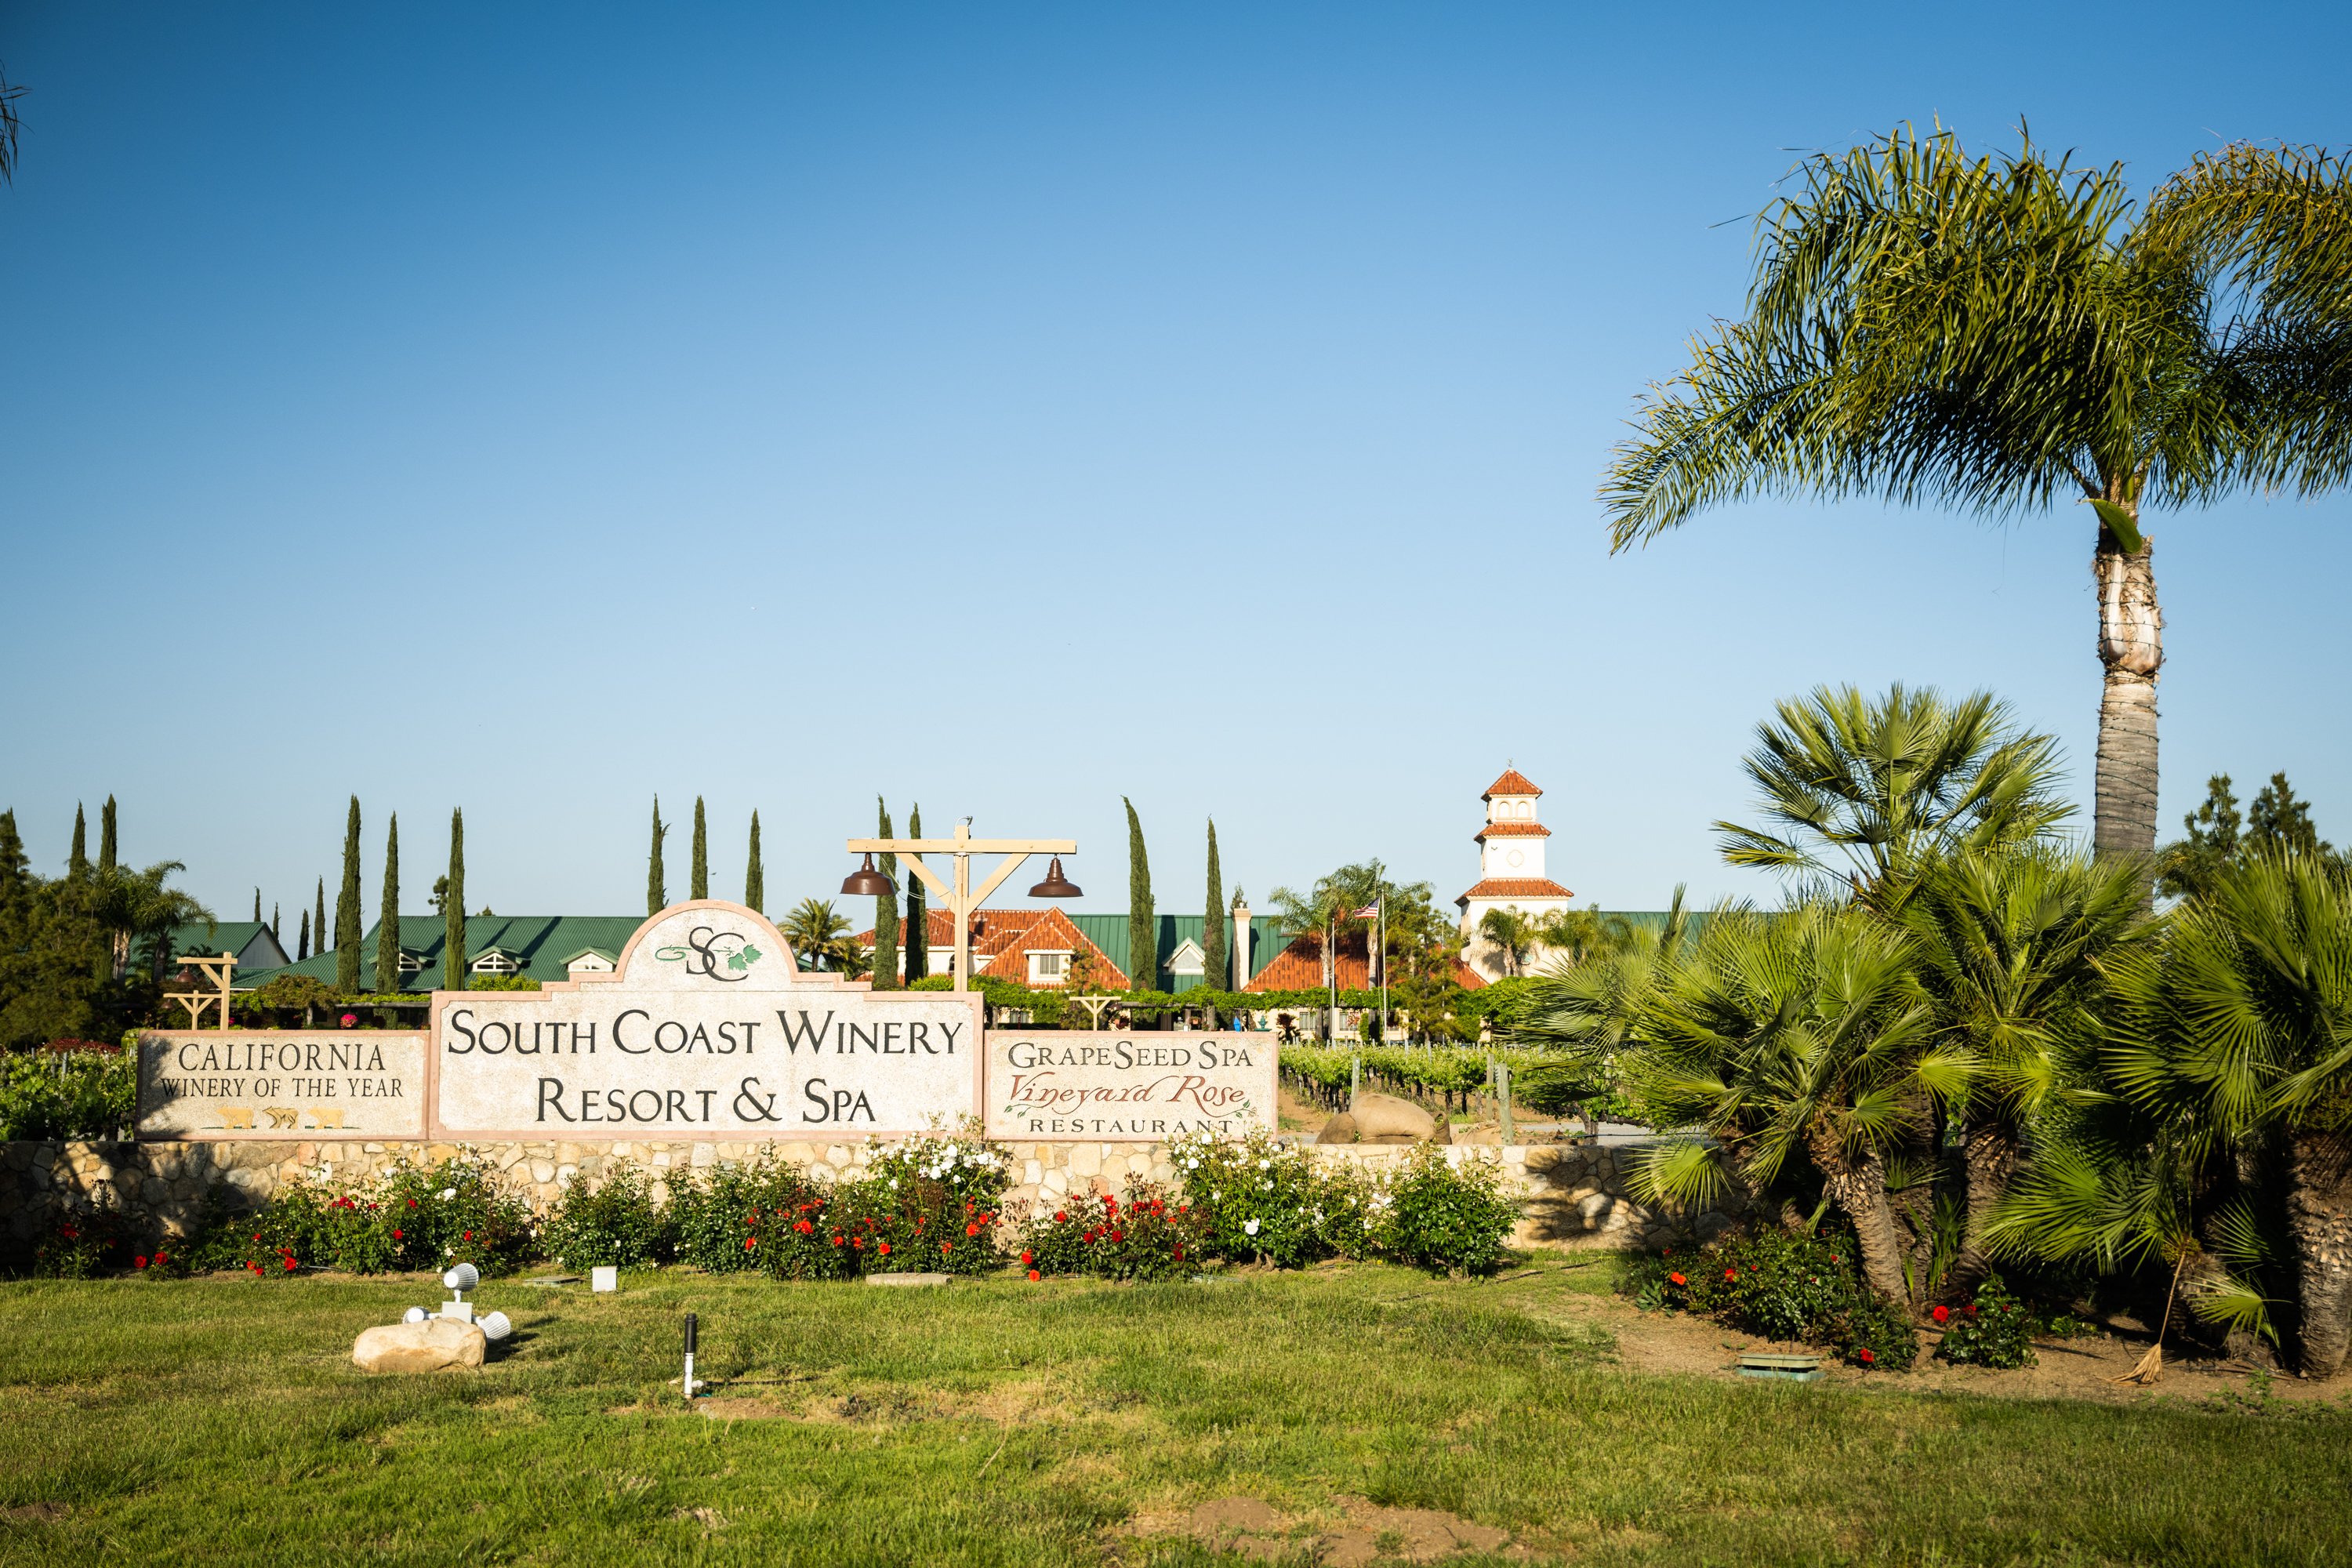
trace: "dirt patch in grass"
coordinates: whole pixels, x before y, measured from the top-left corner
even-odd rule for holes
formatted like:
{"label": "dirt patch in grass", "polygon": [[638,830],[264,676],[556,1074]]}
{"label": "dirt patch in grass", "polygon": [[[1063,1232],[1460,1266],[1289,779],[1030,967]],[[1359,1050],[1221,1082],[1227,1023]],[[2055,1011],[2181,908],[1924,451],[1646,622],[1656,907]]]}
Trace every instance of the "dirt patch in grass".
{"label": "dirt patch in grass", "polygon": [[1433,1563],[1471,1552],[1523,1559],[1536,1554],[1506,1530],[1478,1523],[1442,1510],[1383,1507],[1359,1496],[1341,1495],[1313,1517],[1287,1514],[1259,1498],[1240,1495],[1202,1501],[1185,1513],[1139,1517],[1131,1528],[1140,1535],[1185,1535],[1213,1548],[1264,1562],[1302,1555],[1331,1568],[1358,1568],[1379,1562]]}
{"label": "dirt patch in grass", "polygon": [[0,1511],[0,1517],[12,1522],[29,1523],[47,1523],[62,1519],[70,1511],[69,1505],[55,1501],[44,1501],[10,1508]]}
{"label": "dirt patch in grass", "polygon": [[2125,1321],[2110,1331],[2036,1342],[2037,1364],[2004,1372],[1947,1363],[1933,1355],[1937,1335],[1923,1330],[1919,1358],[1909,1372],[1871,1372],[1841,1363],[1818,1347],[1738,1333],[1703,1317],[1642,1310],[1624,1298],[1601,1294],[1557,1294],[1545,1297],[1537,1313],[1549,1319],[1604,1330],[1614,1337],[1618,1359],[1628,1370],[1646,1373],[1693,1374],[1738,1379],[1738,1359],[1743,1352],[1822,1354],[1829,1381],[1862,1387],[1914,1392],[1952,1392],[2012,1398],[2086,1400],[2108,1404],[2133,1404],[2158,1397],[2233,1405],[2251,1398],[2326,1402],[2352,1401],[2352,1381],[2309,1382],[2285,1373],[2263,1373],[2242,1363],[2186,1357],[2168,1346],[2161,1378],[2152,1386],[2115,1381],[2131,1372],[2153,1337]]}

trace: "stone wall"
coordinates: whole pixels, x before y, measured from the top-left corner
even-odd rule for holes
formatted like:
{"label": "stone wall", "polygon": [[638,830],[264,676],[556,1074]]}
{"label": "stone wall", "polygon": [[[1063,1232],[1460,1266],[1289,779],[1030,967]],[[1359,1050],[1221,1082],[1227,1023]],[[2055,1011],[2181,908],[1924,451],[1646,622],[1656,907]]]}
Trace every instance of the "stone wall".
{"label": "stone wall", "polygon": [[[103,1204],[128,1211],[149,1233],[181,1237],[202,1225],[209,1196],[232,1211],[266,1203],[280,1185],[305,1173],[331,1183],[362,1183],[408,1160],[431,1164],[462,1153],[488,1157],[513,1186],[543,1209],[573,1180],[597,1181],[616,1162],[635,1163],[653,1174],[656,1197],[666,1196],[669,1173],[772,1155],[798,1165],[854,1176],[862,1169],[866,1146],[847,1143],[526,1142],[462,1145],[457,1143],[238,1141],[177,1143],[10,1142],[0,1147],[0,1223],[11,1241],[25,1241],[78,1209]],[[1640,1205],[1627,1194],[1631,1147],[1574,1143],[1449,1148],[1448,1160],[1498,1159],[1523,1211],[1516,1240],[1520,1246],[1657,1245],[1692,1233],[1710,1237],[1729,1222],[1724,1214],[1708,1211],[1688,1226]],[[1004,1143],[1014,1165],[1006,1212],[1021,1215],[1029,1204],[1076,1193],[1118,1193],[1135,1177],[1173,1185],[1175,1173],[1161,1145],[1107,1142]],[[1356,1163],[1374,1168],[1404,1161],[1412,1151],[1399,1146],[1309,1145],[1317,1160]]]}

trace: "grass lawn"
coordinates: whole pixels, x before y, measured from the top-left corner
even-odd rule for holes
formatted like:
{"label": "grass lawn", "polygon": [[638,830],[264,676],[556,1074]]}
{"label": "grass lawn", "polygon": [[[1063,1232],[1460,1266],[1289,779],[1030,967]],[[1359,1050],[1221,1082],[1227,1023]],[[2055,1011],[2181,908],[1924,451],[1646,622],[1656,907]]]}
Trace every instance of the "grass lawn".
{"label": "grass lawn", "polygon": [[[410,1563],[632,1562],[1080,1563],[1220,1562],[1214,1549],[1173,1529],[1197,1503],[1248,1495],[1297,1521],[1299,1549],[1347,1496],[1512,1530],[1520,1547],[1587,1563],[2352,1563],[2352,1419],[2336,1412],[2228,1413],[2161,1400],[2126,1407],[1635,1374],[1619,1369],[1605,1339],[1560,1326],[1563,1294],[1600,1289],[1601,1267],[1501,1283],[1449,1282],[1370,1266],[1141,1289],[1003,1279],[928,1291],[633,1275],[618,1297],[493,1280],[479,1294],[518,1323],[512,1352],[478,1373],[368,1377],[348,1363],[353,1335],[441,1293],[420,1281],[341,1279],[0,1284],[0,1562]],[[702,1365],[731,1420],[683,1412],[675,1388],[681,1312],[700,1313]]]}

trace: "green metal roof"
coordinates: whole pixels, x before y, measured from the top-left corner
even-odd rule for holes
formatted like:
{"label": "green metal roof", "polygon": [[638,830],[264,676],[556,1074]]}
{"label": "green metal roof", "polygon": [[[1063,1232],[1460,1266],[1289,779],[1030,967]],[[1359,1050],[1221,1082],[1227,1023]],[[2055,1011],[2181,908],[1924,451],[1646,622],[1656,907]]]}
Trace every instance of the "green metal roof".
{"label": "green metal roof", "polygon": [[[466,949],[469,962],[494,947],[517,958],[522,975],[543,983],[568,979],[567,961],[589,948],[617,955],[645,919],[641,916],[475,916],[466,919]],[[423,968],[408,978],[403,989],[425,992],[440,984],[446,934],[444,917],[429,914],[400,917],[400,946],[423,961]],[[283,968],[237,978],[239,984],[259,984],[279,973],[304,974],[331,984],[337,975],[337,954],[331,950]],[[380,922],[370,927],[360,943],[362,984],[373,989]]]}
{"label": "green metal roof", "polygon": [[[1167,964],[1178,948],[1187,940],[1206,950],[1204,915],[1158,914],[1153,988],[1161,990],[1190,989],[1207,984],[1207,977],[1172,977],[1167,973]],[[1123,912],[1113,914],[1072,914],[1073,924],[1123,972],[1134,976],[1136,968],[1129,963],[1129,916]],[[1253,979],[1288,945],[1278,918],[1254,914],[1251,921],[1252,946],[1248,973]]]}

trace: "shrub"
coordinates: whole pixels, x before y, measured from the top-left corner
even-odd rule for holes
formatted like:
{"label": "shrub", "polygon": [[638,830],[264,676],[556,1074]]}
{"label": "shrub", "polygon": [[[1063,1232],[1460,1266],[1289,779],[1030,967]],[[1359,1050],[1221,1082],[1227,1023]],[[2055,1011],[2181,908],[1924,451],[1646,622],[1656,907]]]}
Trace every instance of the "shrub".
{"label": "shrub", "polygon": [[761,1251],[775,1215],[795,1209],[824,1190],[802,1172],[764,1156],[757,1162],[716,1167],[701,1177],[686,1172],[672,1174],[667,1213],[677,1260],[714,1273],[767,1268],[773,1259]]}
{"label": "shrub", "polygon": [[1933,1309],[1932,1318],[1946,1331],[1936,1353],[1948,1362],[2000,1369],[2033,1365],[2037,1358],[2032,1342],[2034,1326],[2032,1315],[2007,1289],[1997,1275],[1980,1284],[1972,1300],[1956,1310],[1940,1305]]}
{"label": "shrub", "polygon": [[583,1268],[600,1265],[636,1267],[673,1255],[672,1233],[666,1215],[656,1207],[648,1180],[635,1165],[615,1162],[599,1184],[576,1179],[568,1185],[539,1230],[540,1250],[570,1268]]}
{"label": "shrub", "polygon": [[110,1139],[121,1136],[134,1120],[135,1054],[94,1045],[89,1048],[11,1053],[0,1059],[0,1141]]}
{"label": "shrub", "polygon": [[1138,1184],[1129,1187],[1124,1204],[1108,1194],[1095,1198],[1074,1196],[1057,1207],[1038,1209],[1021,1236],[1019,1262],[1034,1275],[1085,1275],[1115,1279],[1164,1280],[1193,1271],[1204,1260],[1203,1223],[1188,1204],[1180,1201],[1171,1205],[1165,1192],[1152,1184]]}
{"label": "shrub", "polygon": [[1491,1274],[1506,1258],[1505,1245],[1518,1218],[1517,1203],[1504,1193],[1502,1170],[1497,1161],[1472,1156],[1456,1163],[1434,1144],[1416,1147],[1403,1172],[1385,1184],[1388,1221],[1381,1249],[1399,1262],[1437,1272]]}
{"label": "shrub", "polygon": [[32,1272],[45,1278],[88,1279],[128,1264],[133,1256],[126,1216],[109,1206],[79,1209],[62,1217],[33,1244]]}
{"label": "shrub", "polygon": [[1002,1263],[995,1233],[1003,1194],[1010,1183],[1010,1160],[1003,1152],[974,1135],[933,1133],[891,1144],[869,1143],[866,1176],[834,1191],[826,1203],[828,1247],[832,1234],[841,1234],[852,1272],[934,1271],[959,1274],[986,1273]]}
{"label": "shrub", "polygon": [[1645,1309],[1687,1310],[1761,1337],[1821,1344],[1858,1365],[1893,1370],[1909,1366],[1916,1355],[1916,1337],[1903,1309],[1882,1301],[1863,1284],[1853,1264],[1857,1246],[1849,1236],[1814,1237],[1769,1229],[1733,1238],[1711,1252],[1643,1258],[1632,1266],[1629,1281]]}
{"label": "shrub", "polygon": [[1187,1136],[1171,1145],[1188,1206],[1202,1217],[1204,1241],[1221,1256],[1293,1268],[1338,1250],[1325,1233],[1326,1221],[1318,1215],[1324,1184],[1312,1159],[1303,1149],[1282,1147],[1262,1131],[1239,1141],[1222,1141],[1204,1135]]}
{"label": "shrub", "polygon": [[264,1277],[282,1277],[304,1267],[328,1267],[363,1274],[406,1268],[439,1273],[457,1261],[471,1262],[486,1276],[507,1272],[535,1254],[530,1208],[504,1190],[494,1169],[479,1158],[459,1158],[431,1166],[402,1165],[374,1183],[335,1190],[322,1185],[323,1172],[299,1178],[280,1189],[269,1204],[255,1210],[214,1218],[177,1260],[198,1269],[240,1269]]}

